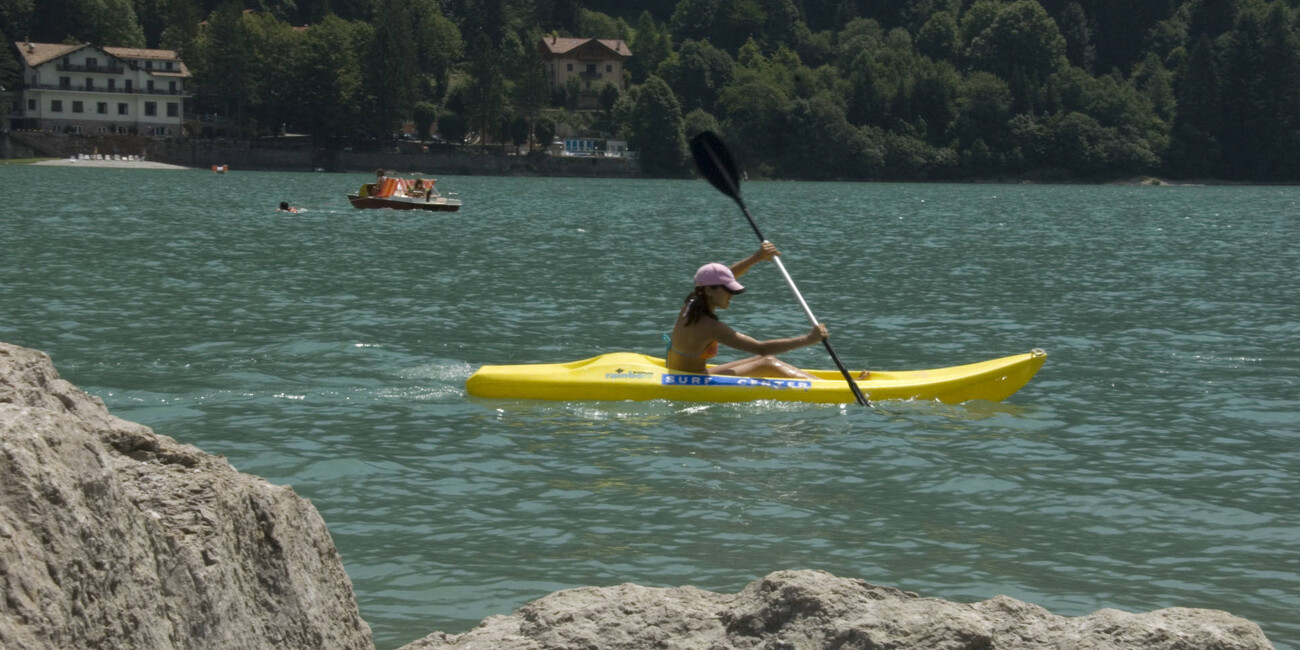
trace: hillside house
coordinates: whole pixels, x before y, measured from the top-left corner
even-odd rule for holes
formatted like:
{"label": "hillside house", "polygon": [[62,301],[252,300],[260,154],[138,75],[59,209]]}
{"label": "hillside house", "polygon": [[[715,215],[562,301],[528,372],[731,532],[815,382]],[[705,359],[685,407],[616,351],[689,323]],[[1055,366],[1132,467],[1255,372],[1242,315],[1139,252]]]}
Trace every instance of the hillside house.
{"label": "hillside house", "polygon": [[575,77],[580,81],[582,92],[591,91],[593,83],[603,81],[614,84],[622,91],[627,91],[624,76],[624,64],[632,55],[626,43],[617,39],[569,38],[547,36],[537,45],[547,67],[551,89],[566,89],[570,78]]}
{"label": "hillside house", "polygon": [[184,81],[192,75],[175,52],[170,50],[106,47],[83,44],[57,44],[16,42],[22,67],[17,104],[13,113],[13,128],[91,134],[117,133],[175,137],[182,135],[183,101],[188,96]]}

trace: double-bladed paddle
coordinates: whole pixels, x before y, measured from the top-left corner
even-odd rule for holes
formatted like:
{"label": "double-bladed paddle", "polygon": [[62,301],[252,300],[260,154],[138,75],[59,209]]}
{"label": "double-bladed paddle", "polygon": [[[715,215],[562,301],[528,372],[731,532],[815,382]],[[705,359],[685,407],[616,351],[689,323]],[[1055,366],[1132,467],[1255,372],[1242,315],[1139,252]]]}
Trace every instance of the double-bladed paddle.
{"label": "double-bladed paddle", "polygon": [[[740,195],[737,168],[727,148],[716,134],[705,130],[690,141],[690,149],[699,170],[713,186],[736,201],[761,243],[766,240]],[[834,351],[828,339],[823,339],[822,343],[847,382],[858,403],[865,406],[871,405]],[[799,291],[779,257],[773,257],[773,260],[811,322],[816,327],[818,321]]]}

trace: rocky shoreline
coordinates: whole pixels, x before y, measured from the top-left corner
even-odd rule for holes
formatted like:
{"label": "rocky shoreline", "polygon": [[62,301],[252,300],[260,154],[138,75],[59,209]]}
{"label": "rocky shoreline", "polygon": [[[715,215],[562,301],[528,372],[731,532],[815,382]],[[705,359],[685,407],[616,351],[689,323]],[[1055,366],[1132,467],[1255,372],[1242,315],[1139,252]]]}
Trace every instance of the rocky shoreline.
{"label": "rocky shoreline", "polygon": [[[226,460],[111,415],[101,401],[60,378],[47,354],[0,342],[0,647],[39,650],[73,648],[324,648],[374,648],[339,555],[317,510],[292,490],[237,471]],[[410,650],[451,649],[535,650],[672,648],[710,650],[848,648],[1011,650],[1066,649],[1266,650],[1273,647],[1255,623],[1218,610],[1172,608],[1137,614],[1105,609],[1083,617],[1059,617],[1038,606],[1002,596],[971,604],[954,603],[815,571],[779,571],[753,582],[738,594],[717,594],[687,586],[669,589],[628,585],[560,591],[523,606],[511,616],[492,616],[464,635],[434,633],[405,647]]]}

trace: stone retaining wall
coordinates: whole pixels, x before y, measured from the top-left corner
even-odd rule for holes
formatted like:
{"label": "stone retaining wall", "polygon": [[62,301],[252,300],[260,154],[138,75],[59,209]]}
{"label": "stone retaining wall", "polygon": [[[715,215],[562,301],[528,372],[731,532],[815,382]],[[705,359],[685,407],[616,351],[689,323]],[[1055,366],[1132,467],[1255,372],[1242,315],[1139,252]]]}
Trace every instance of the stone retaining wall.
{"label": "stone retaining wall", "polygon": [[27,154],[12,157],[46,156],[68,157],[84,154],[144,155],[148,160],[198,168],[226,165],[233,170],[368,172],[381,168],[406,173],[473,175],[500,175],[623,178],[640,177],[640,167],[636,159],[607,157],[566,157],[535,153],[523,156],[494,152],[484,153],[462,151],[449,146],[427,145],[407,142],[389,144],[384,150],[366,151],[346,149],[332,150],[312,146],[308,139],[296,137],[254,141],[150,138],[145,136],[53,134],[34,132],[14,132],[5,135],[0,151],[20,151]]}

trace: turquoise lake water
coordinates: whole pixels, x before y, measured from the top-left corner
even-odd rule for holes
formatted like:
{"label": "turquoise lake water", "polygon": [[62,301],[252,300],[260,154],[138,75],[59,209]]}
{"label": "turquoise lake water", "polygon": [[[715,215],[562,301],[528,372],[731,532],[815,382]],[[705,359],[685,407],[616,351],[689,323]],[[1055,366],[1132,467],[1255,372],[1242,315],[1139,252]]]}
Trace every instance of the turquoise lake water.
{"label": "turquoise lake water", "polygon": [[[758,245],[736,205],[702,181],[442,177],[439,186],[465,201],[456,215],[353,210],[344,198],[370,175],[134,170],[0,166],[9,200],[0,215],[0,340],[49,352],[63,377],[104,399],[113,413],[214,454],[311,499],[329,525],[379,648],[393,648],[437,630],[458,632],[558,589],[629,582],[733,592],[774,569],[812,568],[965,603],[1005,594],[1075,617],[1107,606],[1135,612],[1173,606],[1223,609],[1257,622],[1280,650],[1300,645],[1300,187],[1199,187],[746,183],[745,198],[848,366],[905,369],[954,365],[1044,348],[1050,357],[1031,384],[1002,404],[881,403],[872,408],[791,404],[565,403],[478,400],[464,394],[464,380],[482,364],[570,361],[622,349],[658,354],[696,266],[711,261],[735,262]],[[773,264],[754,268],[724,320],[759,339],[803,334],[807,322]],[[821,347],[785,355],[800,367],[832,367]],[[297,215],[275,212],[282,199],[306,209]]]}

